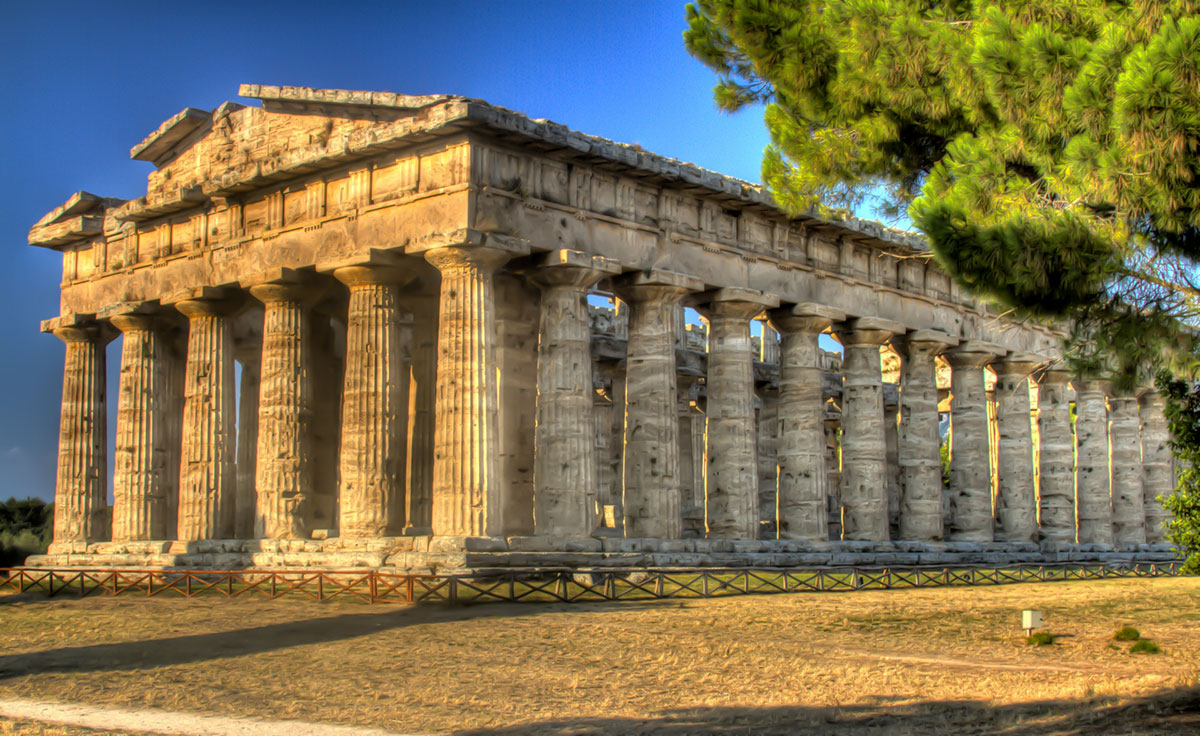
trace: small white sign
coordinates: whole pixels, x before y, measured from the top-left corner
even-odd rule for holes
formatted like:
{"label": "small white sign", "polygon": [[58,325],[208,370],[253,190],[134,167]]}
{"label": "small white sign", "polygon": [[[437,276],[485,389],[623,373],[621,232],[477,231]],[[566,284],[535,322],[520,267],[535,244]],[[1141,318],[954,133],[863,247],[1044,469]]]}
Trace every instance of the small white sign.
{"label": "small white sign", "polygon": [[1022,628],[1029,632],[1034,629],[1043,627],[1043,615],[1041,611],[1037,610],[1022,610]]}

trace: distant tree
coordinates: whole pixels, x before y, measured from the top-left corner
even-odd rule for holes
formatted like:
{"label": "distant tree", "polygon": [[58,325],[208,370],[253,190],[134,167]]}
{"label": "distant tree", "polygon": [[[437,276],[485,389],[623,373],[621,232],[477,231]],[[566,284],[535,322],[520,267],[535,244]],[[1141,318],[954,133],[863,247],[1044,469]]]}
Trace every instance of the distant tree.
{"label": "distant tree", "polygon": [[1197,337],[1179,323],[1200,317],[1200,0],[787,0],[700,0],[687,6],[686,49],[720,75],[714,98],[722,109],[733,111],[752,103],[767,103],[765,120],[772,139],[763,160],[763,178],[781,207],[794,214],[816,209],[834,218],[871,200],[886,214],[907,213],[928,239],[939,262],[962,286],[1026,318],[1068,319],[1074,334],[1068,355],[1075,369],[1115,371],[1124,386],[1134,383],[1139,365],[1160,364],[1195,370]]}
{"label": "distant tree", "polygon": [[1156,384],[1166,400],[1165,411],[1170,430],[1172,450],[1178,464],[1177,487],[1172,494],[1159,497],[1159,502],[1174,516],[1168,524],[1167,535],[1185,555],[1185,572],[1200,574],[1200,385],[1175,380],[1161,373]]}
{"label": "distant tree", "polygon": [[44,553],[51,540],[53,525],[53,506],[35,498],[20,499],[10,498],[0,506],[0,567],[20,565],[28,555]]}

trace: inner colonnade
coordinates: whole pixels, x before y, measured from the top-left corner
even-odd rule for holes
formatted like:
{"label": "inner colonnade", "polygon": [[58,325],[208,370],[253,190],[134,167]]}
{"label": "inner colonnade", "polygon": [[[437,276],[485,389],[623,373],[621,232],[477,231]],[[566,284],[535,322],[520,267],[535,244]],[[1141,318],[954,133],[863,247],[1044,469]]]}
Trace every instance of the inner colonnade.
{"label": "inner colonnade", "polygon": [[[1033,558],[1051,551],[1155,553],[1165,513],[1153,499],[1174,486],[1161,399],[1152,389],[1117,395],[1101,377],[1073,378],[1059,368],[1055,329],[1009,322],[956,290],[914,238],[866,223],[784,218],[763,193],[739,182],[469,99],[247,86],[240,92],[264,105],[179,113],[132,151],[155,164],[146,197],[125,202],[79,193],[32,228],[29,242],[64,253],[63,311],[42,325],[66,343],[54,545],[39,564],[369,564],[412,568],[595,563],[749,564],[832,561],[840,553],[1007,550]],[[105,345],[122,335],[111,508],[108,512]],[[942,486],[938,356],[950,365],[951,464],[948,490]],[[884,382],[881,352],[898,355],[897,382]],[[819,347],[824,332],[844,346],[840,359]],[[752,555],[813,553],[812,558],[730,558],[739,551]],[[991,413],[984,371],[996,373]],[[684,308],[697,310],[704,324],[684,324]]]}

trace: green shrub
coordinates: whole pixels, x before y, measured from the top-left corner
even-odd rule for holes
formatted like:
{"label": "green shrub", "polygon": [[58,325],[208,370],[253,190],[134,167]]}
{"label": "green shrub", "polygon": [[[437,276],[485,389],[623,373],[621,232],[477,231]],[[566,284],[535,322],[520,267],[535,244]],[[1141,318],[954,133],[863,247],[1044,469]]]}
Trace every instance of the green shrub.
{"label": "green shrub", "polygon": [[1136,642],[1129,650],[1132,653],[1141,653],[1154,654],[1161,653],[1161,649],[1158,645],[1147,639],[1143,639]]}
{"label": "green shrub", "polygon": [[44,553],[51,539],[53,523],[53,506],[34,498],[19,500],[11,498],[6,502],[0,504],[0,567],[19,566],[30,555]]}
{"label": "green shrub", "polygon": [[1055,638],[1051,633],[1042,631],[1034,633],[1028,636],[1026,640],[1028,645],[1045,646],[1054,644]]}
{"label": "green shrub", "polygon": [[1114,634],[1114,639],[1120,641],[1136,641],[1140,639],[1140,632],[1135,627],[1129,626],[1124,626]]}

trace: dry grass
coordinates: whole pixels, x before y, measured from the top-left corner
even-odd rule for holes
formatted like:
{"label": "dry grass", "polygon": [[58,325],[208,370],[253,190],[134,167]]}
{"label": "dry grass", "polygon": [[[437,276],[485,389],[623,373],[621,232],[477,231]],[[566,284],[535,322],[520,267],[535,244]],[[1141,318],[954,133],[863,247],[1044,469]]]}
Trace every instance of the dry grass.
{"label": "dry grass", "polygon": [[[983,587],[737,597],[711,600],[565,605],[498,604],[468,608],[373,606],[342,602],[113,598],[64,599],[0,598],[0,695],[368,725],[406,732],[551,733],[856,733],[1172,733],[1200,727],[1200,578],[1160,578]],[[1028,647],[1019,625],[1021,608],[1040,608],[1057,640],[1052,647]],[[1152,658],[1112,646],[1113,630],[1132,623],[1165,650]]]}

